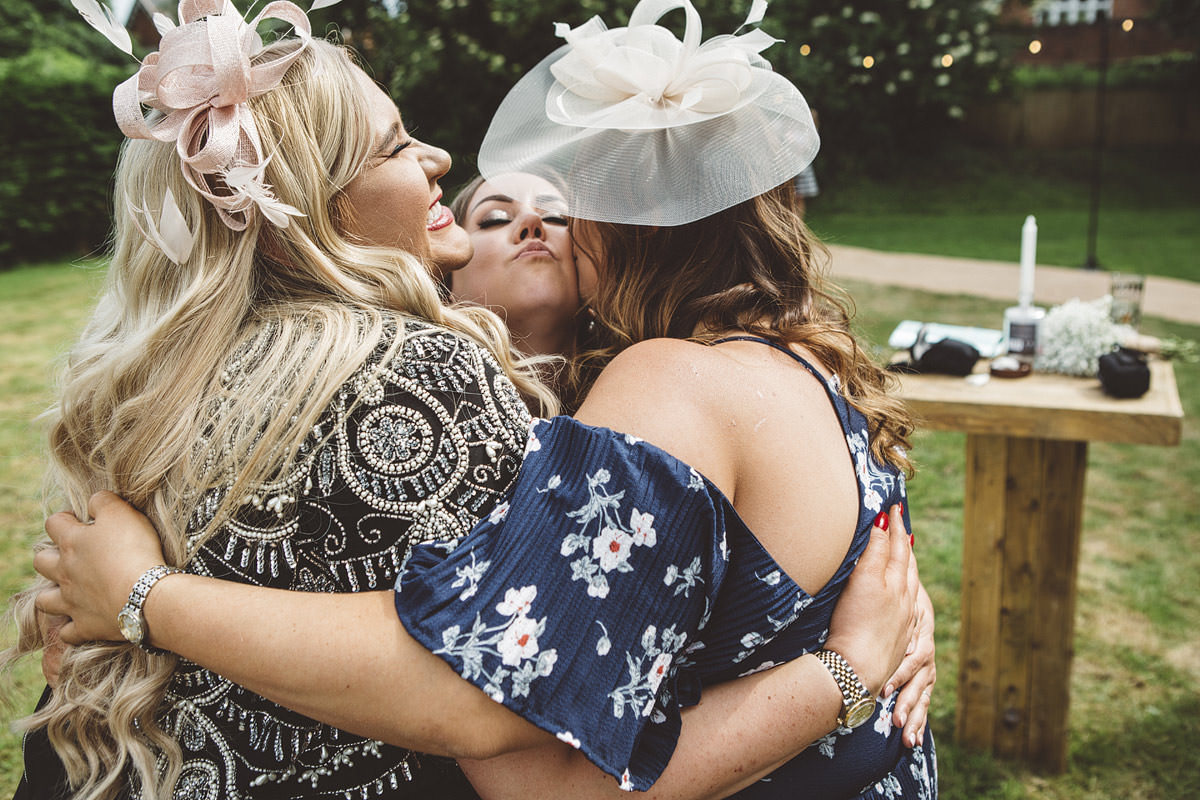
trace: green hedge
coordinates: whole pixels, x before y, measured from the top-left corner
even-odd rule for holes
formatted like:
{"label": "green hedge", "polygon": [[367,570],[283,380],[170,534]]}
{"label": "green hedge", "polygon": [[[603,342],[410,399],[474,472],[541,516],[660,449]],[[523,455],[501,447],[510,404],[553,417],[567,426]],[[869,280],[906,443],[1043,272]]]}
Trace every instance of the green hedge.
{"label": "green hedge", "polygon": [[52,47],[31,50],[14,58],[0,59],[0,97],[4,98],[4,113],[0,115],[0,144],[5,166],[0,175],[0,266],[54,256],[87,253],[101,246],[110,227],[109,192],[112,170],[122,137],[114,122],[111,101],[113,89],[130,71]]}
{"label": "green hedge", "polygon": [[[1107,68],[1106,85],[1111,88],[1156,88],[1195,87],[1200,79],[1200,55],[1192,51],[1124,59],[1111,63]],[[1089,88],[1097,86],[1099,78],[1099,68],[1083,64],[1062,64],[1050,66],[1022,66],[1015,69],[1013,75],[1014,87],[1020,89],[1062,89]]]}

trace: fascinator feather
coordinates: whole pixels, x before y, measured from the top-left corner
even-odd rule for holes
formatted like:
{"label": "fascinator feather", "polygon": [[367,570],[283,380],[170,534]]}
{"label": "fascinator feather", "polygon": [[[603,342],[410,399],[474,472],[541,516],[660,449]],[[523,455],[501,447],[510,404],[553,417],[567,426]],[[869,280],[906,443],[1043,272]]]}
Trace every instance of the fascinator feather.
{"label": "fascinator feather", "polygon": [[[257,213],[281,229],[302,212],[278,199],[264,178],[267,157],[248,100],[278,86],[287,70],[311,40],[311,25],[305,12],[289,0],[273,0],[248,23],[228,0],[182,0],[178,6],[178,24],[159,12],[152,19],[161,37],[158,51],[147,54],[136,74],[115,88],[113,101],[116,123],[127,137],[175,143],[185,181],[215,209],[223,223],[234,231],[244,230]],[[167,191],[156,224],[148,210],[131,206],[146,238],[178,264],[189,256],[194,238],[171,192]],[[132,55],[131,37],[110,9],[98,0],[71,0],[84,19],[122,51]],[[260,59],[265,44],[256,29],[269,18],[290,24],[298,40],[296,48],[270,59]],[[340,0],[315,0],[312,10],[333,5]]]}

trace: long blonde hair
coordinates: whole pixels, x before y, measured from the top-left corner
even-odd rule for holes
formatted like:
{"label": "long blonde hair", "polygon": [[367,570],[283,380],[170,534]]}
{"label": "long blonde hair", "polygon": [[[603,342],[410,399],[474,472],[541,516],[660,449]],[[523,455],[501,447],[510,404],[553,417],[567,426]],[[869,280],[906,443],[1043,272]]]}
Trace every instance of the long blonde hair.
{"label": "long blonde hair", "polygon": [[[800,343],[841,378],[847,400],[867,417],[871,435],[871,451],[878,461],[912,473],[907,453],[914,422],[894,390],[894,379],[867,356],[850,330],[850,299],[825,280],[822,267],[828,252],[806,227],[797,209],[794,190],[789,183],[693,223],[671,227],[646,227],[589,221],[603,250],[595,255],[604,261],[599,290],[591,302],[598,324],[592,340],[584,344],[569,373],[564,402],[582,398],[603,366],[624,348],[648,338],[665,337],[710,341],[727,331],[741,330],[784,344]],[[575,248],[586,249],[577,238]]]}
{"label": "long blonde hair", "polygon": [[[445,309],[427,265],[408,253],[353,241],[342,234],[353,211],[340,192],[365,166],[373,139],[367,103],[345,49],[317,40],[302,53],[278,87],[249,102],[271,156],[264,176],[280,200],[304,212],[282,230],[258,218],[243,232],[232,232],[184,181],[173,144],[140,140],[126,142],[116,169],[114,246],[106,289],[70,358],[51,420],[50,502],[85,516],[88,497],[101,488],[113,489],[147,514],[159,532],[168,564],[179,565],[228,518],[247,491],[294,466],[300,444],[339,388],[409,315],[452,329],[486,347],[521,393],[551,415],[557,408],[553,395],[538,382],[529,362],[515,360],[503,322],[483,308]],[[175,665],[175,657],[150,655],[131,645],[99,643],[70,648],[63,659],[60,683],[47,706],[21,723],[28,728],[45,726],[78,799],[103,800],[117,796],[131,776],[147,800],[165,800],[179,775],[182,751],[159,724],[162,701]],[[158,208],[170,188],[197,240],[183,264],[172,263],[141,234],[130,203]],[[5,664],[44,647],[32,602],[37,585],[13,599],[19,641],[2,656]],[[202,491],[230,484],[213,522],[189,542],[188,520]],[[294,39],[268,46],[263,59],[296,45]],[[387,344],[396,353],[402,336]]]}

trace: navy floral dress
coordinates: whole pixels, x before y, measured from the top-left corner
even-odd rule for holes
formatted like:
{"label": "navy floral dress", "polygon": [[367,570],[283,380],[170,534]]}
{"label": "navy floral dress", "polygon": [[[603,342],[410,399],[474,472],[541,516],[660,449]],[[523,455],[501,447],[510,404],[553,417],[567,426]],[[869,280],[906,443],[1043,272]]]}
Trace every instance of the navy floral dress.
{"label": "navy floral dress", "polygon": [[[866,543],[877,512],[906,497],[902,475],[870,457],[865,418],[845,401],[837,384],[785,349],[822,381],[841,421],[860,483],[860,521],[842,565],[827,585],[811,597],[782,570],[738,516],[727,498],[695,469],[640,439],[562,417],[534,422],[519,478],[509,496],[462,541],[415,546],[397,581],[396,608],[408,632],[492,698],[578,749],[628,790],[647,790],[666,767],[680,732],[680,709],[698,702],[704,687],[773,667],[822,647],[836,601]],[[936,798],[937,780],[932,738],[909,750],[891,723],[895,696],[878,700],[875,721],[830,733],[775,772],[736,795],[745,798],[796,797]]]}

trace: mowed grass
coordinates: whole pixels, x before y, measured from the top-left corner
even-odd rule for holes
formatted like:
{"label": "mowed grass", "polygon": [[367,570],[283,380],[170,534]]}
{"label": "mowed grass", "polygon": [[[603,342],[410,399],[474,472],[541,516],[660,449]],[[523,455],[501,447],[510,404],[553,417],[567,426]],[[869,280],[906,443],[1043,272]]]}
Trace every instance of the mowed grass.
{"label": "mowed grass", "polygon": [[[822,194],[810,202],[809,223],[826,241],[894,252],[922,253],[1016,262],[1019,258],[1022,222],[1029,213],[1038,218],[1038,264],[1081,266],[1086,259],[1094,156],[1088,149],[1065,152],[1005,151],[956,147],[938,154],[935,161],[915,157],[898,164],[884,181],[863,175],[834,176],[822,182]],[[1151,148],[1105,153],[1102,163],[1096,250],[1097,260],[1102,268],[1200,281],[1200,161],[1191,152]]]}
{"label": "mowed grass", "polygon": [[[0,502],[0,588],[6,597],[26,585],[32,576],[31,546],[42,534],[43,509],[41,491],[45,462],[46,440],[44,428],[37,419],[51,403],[53,378],[90,310],[104,274],[98,261],[72,264],[50,264],[0,272]],[[22,664],[12,675],[12,694],[6,721],[30,711],[43,686],[38,665],[32,661]],[[0,795],[9,796],[15,789],[21,762],[20,739],[5,725],[0,728]],[[12,628],[4,627],[5,645],[12,641]]]}
{"label": "mowed grass", "polygon": [[[1175,367],[1185,410],[1184,442],[1177,448],[1094,444],[1090,449],[1072,692],[1070,769],[1062,776],[1046,776],[956,746],[953,740],[962,534],[964,436],[945,433],[919,433],[915,453],[920,469],[910,492],[922,572],[937,609],[939,683],[933,709],[933,727],[939,741],[942,797],[951,800],[1028,798],[1054,800],[1200,797],[1200,701],[1195,690],[1200,677],[1200,521],[1195,487],[1200,483],[1200,365]],[[33,420],[51,401],[51,375],[88,311],[99,277],[98,268],[57,265],[0,273],[0,454],[0,578],[7,593],[21,587],[30,576],[29,545],[40,534],[43,511],[38,499],[44,435]],[[1003,303],[854,284],[848,287],[856,299],[863,336],[880,345],[902,317],[969,323],[981,318],[999,319]],[[0,740],[0,797],[12,792],[19,777],[19,738],[9,735]],[[17,671],[11,718],[31,707],[41,686],[35,663]],[[1200,339],[1200,327],[1147,320],[1145,331]]]}

